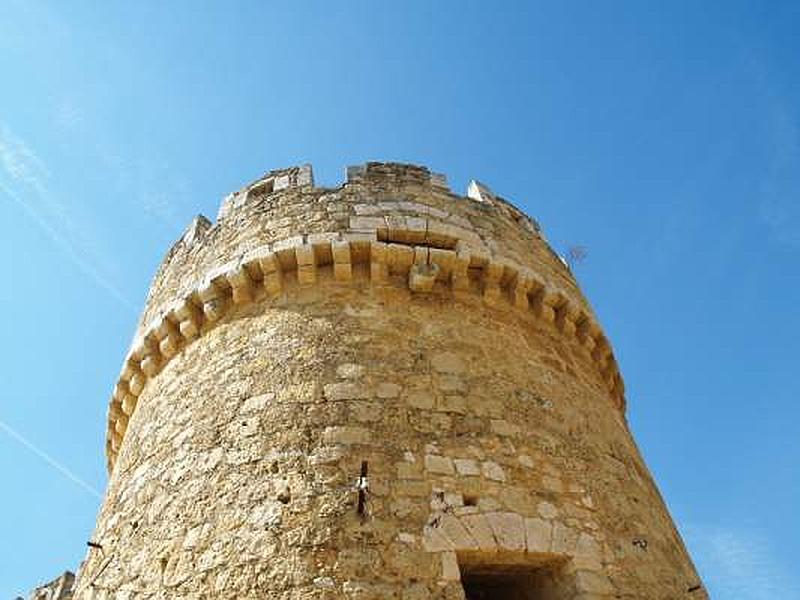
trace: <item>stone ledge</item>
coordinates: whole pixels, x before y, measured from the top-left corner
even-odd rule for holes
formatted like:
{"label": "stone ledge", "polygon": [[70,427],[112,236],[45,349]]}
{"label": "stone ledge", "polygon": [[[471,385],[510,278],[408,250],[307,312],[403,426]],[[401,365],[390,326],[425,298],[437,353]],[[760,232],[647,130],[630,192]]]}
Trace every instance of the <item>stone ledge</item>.
{"label": "stone ledge", "polygon": [[[443,291],[480,297],[486,305],[496,309],[529,313],[550,325],[567,338],[576,340],[595,363],[617,409],[624,413],[625,405],[623,383],[609,342],[589,310],[532,271],[506,258],[491,256],[485,249],[473,247],[455,234],[445,240],[446,248],[380,241],[381,229],[376,221],[374,230],[295,236],[256,248],[238,259],[215,267],[149,324],[133,342],[125,360],[109,406],[106,447],[109,471],[113,470],[131,416],[148,379],[155,377],[173,357],[215,325],[234,307],[281,294],[289,281],[300,286],[315,285],[320,279],[320,270],[332,269],[334,282],[345,284],[354,280],[354,264],[368,267],[370,284],[380,286],[403,284],[415,294],[428,294]],[[414,230],[394,229],[400,238],[411,236]]]}

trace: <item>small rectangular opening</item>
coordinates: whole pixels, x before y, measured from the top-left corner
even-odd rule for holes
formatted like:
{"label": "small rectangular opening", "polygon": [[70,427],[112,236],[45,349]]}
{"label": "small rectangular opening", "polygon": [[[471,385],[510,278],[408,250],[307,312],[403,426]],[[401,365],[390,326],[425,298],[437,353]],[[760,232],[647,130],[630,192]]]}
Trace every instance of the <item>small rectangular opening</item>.
{"label": "small rectangular opening", "polygon": [[476,561],[474,557],[465,559],[459,558],[462,585],[465,593],[466,600],[564,600],[574,597],[574,587],[563,572],[564,561],[542,561],[534,560],[528,563],[513,559],[505,563]]}

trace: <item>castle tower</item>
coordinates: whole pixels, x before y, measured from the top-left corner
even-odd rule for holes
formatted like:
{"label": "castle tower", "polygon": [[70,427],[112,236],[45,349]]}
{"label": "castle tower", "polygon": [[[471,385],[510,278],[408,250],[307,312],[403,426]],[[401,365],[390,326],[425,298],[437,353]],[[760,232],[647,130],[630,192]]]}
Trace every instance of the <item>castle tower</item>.
{"label": "castle tower", "polygon": [[88,556],[78,578],[76,598],[227,598],[494,599],[707,598],[700,580],[626,426],[623,384],[609,343],[565,263],[548,246],[535,222],[477,182],[470,184],[467,198],[452,194],[443,177],[418,166],[370,163],[347,169],[347,181],[338,188],[315,188],[309,166],[272,172],[224,200],[215,225],[199,216],[167,255],[154,280],[135,339],[125,361],[109,407],[107,449],[110,480]]}

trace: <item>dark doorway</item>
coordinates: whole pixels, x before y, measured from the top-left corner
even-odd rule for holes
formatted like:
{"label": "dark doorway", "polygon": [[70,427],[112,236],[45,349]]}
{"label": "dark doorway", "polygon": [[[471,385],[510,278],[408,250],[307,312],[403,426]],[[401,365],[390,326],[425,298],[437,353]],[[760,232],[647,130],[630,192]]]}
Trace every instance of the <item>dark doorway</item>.
{"label": "dark doorway", "polygon": [[462,585],[467,600],[563,600],[573,597],[573,587],[561,571],[562,564],[485,564],[472,564],[460,564]]}
{"label": "dark doorway", "polygon": [[535,599],[536,597],[526,589],[526,585],[517,577],[505,575],[487,575],[474,575],[462,578],[462,582],[467,600],[498,600],[502,599],[517,600]]}

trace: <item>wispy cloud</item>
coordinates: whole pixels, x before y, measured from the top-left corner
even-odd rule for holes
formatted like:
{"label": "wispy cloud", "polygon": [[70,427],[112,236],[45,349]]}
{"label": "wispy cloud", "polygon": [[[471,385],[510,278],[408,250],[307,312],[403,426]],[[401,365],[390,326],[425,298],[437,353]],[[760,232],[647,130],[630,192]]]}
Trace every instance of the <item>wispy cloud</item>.
{"label": "wispy cloud", "polygon": [[778,242],[800,248],[800,128],[798,124],[798,116],[791,103],[773,79],[765,62],[752,55],[748,63],[762,97],[763,109],[769,156],[769,162],[761,183],[759,215]]}
{"label": "wispy cloud", "polygon": [[770,540],[758,530],[741,528],[729,529],[718,527],[707,527],[689,526],[684,529],[685,538],[712,597],[728,600],[783,600],[800,599],[800,580],[781,559]]}
{"label": "wispy cloud", "polygon": [[71,470],[65,466],[2,420],[0,420],[0,429],[13,439],[37,456],[54,469],[73,483],[77,485],[96,498],[102,500],[102,494],[95,488],[77,475]]}
{"label": "wispy cloud", "polygon": [[69,212],[66,206],[49,186],[51,175],[46,165],[24,141],[13,134],[6,125],[0,124],[0,193],[17,205],[30,217],[81,271],[125,307],[135,312],[135,307],[112,281],[103,265],[101,254],[96,248],[96,239]]}

